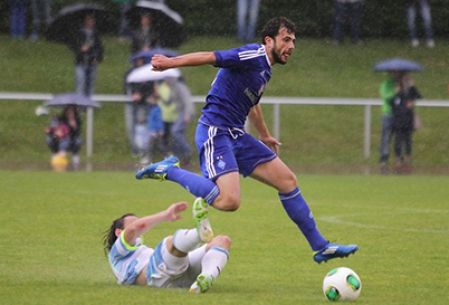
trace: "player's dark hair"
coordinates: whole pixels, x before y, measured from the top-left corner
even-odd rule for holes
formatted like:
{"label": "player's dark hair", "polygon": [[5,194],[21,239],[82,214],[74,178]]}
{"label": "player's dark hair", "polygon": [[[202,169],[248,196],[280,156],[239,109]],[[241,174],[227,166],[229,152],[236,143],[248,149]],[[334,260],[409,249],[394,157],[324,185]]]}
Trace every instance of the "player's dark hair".
{"label": "player's dark hair", "polygon": [[106,255],[111,249],[117,238],[115,234],[115,230],[118,229],[123,229],[124,227],[124,219],[128,216],[135,216],[135,214],[131,213],[127,213],[118,218],[113,221],[109,229],[105,231],[103,240],[104,248]]}
{"label": "player's dark hair", "polygon": [[264,26],[261,32],[262,45],[263,44],[265,44],[265,37],[270,37],[274,39],[277,34],[278,34],[280,29],[283,27],[285,27],[289,33],[296,33],[296,26],[292,21],[285,17],[277,17],[270,19]]}

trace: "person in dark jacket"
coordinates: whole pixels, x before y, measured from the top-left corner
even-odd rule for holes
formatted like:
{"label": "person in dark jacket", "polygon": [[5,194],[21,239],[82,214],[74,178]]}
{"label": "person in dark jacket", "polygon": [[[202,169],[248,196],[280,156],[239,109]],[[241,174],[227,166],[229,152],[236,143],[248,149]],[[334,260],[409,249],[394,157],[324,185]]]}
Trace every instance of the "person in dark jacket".
{"label": "person in dark jacket", "polygon": [[147,50],[157,47],[159,47],[159,33],[155,30],[152,16],[148,13],[143,13],[140,18],[140,24],[139,28],[132,32],[131,54],[134,54],[140,51]]}
{"label": "person in dark jacket", "polygon": [[81,135],[81,121],[78,109],[75,105],[69,105],[65,107],[60,116],[56,116],[51,120],[50,124],[46,129],[46,142],[52,153],[53,157],[58,156],[62,156],[65,158],[68,153],[71,153],[72,159],[72,165],[73,169],[78,169],[80,164],[79,152],[82,144]]}
{"label": "person in dark jacket", "polygon": [[412,136],[414,129],[414,121],[415,117],[414,108],[415,100],[423,98],[416,87],[413,80],[406,73],[402,78],[399,84],[399,91],[390,101],[393,117],[393,132],[395,136],[395,140],[394,147],[396,159],[396,173],[409,173],[411,169],[412,141]]}
{"label": "person in dark jacket", "polygon": [[76,87],[76,93],[87,96],[91,96],[94,92],[95,85],[97,64],[101,62],[103,59],[104,48],[99,34],[96,28],[96,21],[94,15],[86,15],[83,24],[73,42],[71,48],[75,54],[75,65]]}

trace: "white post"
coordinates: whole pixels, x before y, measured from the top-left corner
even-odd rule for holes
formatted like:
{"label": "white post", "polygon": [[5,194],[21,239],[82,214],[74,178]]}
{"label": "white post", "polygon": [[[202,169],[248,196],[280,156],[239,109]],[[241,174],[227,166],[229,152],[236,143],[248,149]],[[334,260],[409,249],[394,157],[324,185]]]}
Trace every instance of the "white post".
{"label": "white post", "polygon": [[370,158],[371,130],[371,105],[365,105],[364,114],[364,156],[365,160]]}
{"label": "white post", "polygon": [[93,145],[93,132],[94,112],[94,108],[92,107],[87,107],[87,112],[86,133],[86,168],[87,172],[92,170],[92,165]]}
{"label": "white post", "polygon": [[273,135],[276,139],[280,140],[280,104],[277,103],[273,105]]}

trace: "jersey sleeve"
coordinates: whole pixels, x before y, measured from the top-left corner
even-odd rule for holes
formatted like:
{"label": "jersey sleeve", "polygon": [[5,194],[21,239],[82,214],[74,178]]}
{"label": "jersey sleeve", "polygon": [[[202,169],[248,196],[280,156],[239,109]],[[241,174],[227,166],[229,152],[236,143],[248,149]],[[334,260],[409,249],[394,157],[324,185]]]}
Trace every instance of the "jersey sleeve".
{"label": "jersey sleeve", "polygon": [[256,44],[251,44],[253,45],[248,45],[237,48],[219,51],[214,52],[216,58],[216,62],[215,66],[222,68],[245,67],[250,67],[254,64],[254,60],[261,56],[265,56],[265,51],[261,52],[261,48]]}

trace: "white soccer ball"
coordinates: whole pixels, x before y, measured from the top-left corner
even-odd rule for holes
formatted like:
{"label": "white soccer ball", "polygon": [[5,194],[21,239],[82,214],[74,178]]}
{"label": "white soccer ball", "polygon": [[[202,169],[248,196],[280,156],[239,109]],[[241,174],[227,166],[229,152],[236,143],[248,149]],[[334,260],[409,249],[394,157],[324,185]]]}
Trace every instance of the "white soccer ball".
{"label": "white soccer ball", "polygon": [[339,267],[333,269],[326,274],[323,281],[323,292],[326,298],[331,301],[352,301],[356,300],[359,296],[361,292],[362,287],[362,283],[359,276],[351,269],[346,267]]}

